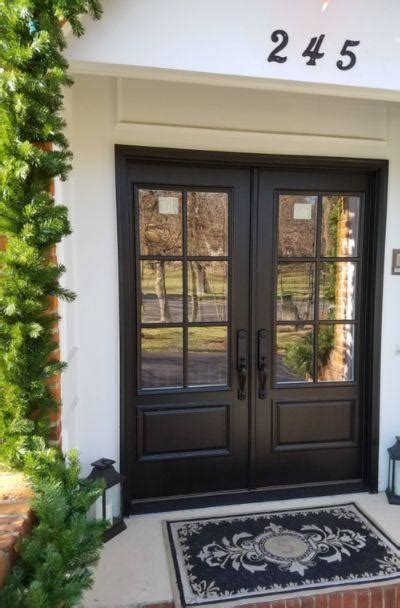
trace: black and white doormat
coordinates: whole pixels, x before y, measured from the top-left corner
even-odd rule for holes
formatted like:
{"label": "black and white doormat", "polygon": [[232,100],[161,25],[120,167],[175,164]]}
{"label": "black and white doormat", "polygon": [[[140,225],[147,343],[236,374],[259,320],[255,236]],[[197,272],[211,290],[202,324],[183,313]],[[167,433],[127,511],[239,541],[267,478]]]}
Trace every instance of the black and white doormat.
{"label": "black and white doormat", "polygon": [[263,599],[268,600],[320,592],[327,588],[338,589],[389,582],[400,577],[400,548],[353,503],[292,510],[282,510],[261,513],[165,522],[176,587],[176,605],[184,607],[199,606],[214,606],[245,603]]}

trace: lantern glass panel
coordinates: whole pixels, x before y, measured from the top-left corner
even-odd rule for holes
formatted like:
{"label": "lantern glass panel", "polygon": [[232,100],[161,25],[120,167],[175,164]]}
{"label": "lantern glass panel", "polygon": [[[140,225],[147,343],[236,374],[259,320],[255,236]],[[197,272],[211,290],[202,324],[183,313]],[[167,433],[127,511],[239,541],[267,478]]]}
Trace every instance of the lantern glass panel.
{"label": "lantern glass panel", "polygon": [[106,519],[111,526],[121,519],[121,486],[118,482],[118,484],[106,489],[105,495],[106,503]]}

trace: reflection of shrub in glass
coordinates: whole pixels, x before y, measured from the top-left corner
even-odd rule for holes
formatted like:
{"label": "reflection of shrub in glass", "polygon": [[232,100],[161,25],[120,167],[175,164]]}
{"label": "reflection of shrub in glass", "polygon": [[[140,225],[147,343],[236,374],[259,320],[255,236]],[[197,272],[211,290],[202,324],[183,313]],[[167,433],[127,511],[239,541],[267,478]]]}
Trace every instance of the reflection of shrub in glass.
{"label": "reflection of shrub in glass", "polygon": [[[306,379],[313,377],[313,334],[308,334],[298,338],[290,344],[287,345],[284,357],[284,363],[293,373]],[[320,369],[328,364],[330,355],[334,346],[334,325],[328,325],[326,326],[320,326],[318,338],[318,368]]]}
{"label": "reflection of shrub in glass", "polygon": [[318,368],[320,369],[328,365],[330,355],[334,346],[335,332],[335,325],[328,325],[326,326],[320,326],[318,336]]}
{"label": "reflection of shrub in glass", "polygon": [[313,376],[313,334],[308,333],[304,336],[298,338],[290,344],[287,345],[284,356],[284,363],[293,373],[305,379]]}

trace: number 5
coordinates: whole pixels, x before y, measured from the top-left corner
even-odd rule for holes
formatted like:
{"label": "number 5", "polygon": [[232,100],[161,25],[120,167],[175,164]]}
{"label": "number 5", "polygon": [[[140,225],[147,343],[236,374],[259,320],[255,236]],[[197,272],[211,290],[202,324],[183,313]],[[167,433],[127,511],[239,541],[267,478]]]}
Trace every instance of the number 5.
{"label": "number 5", "polygon": [[350,47],[355,47],[359,45],[361,41],[350,40],[346,40],[344,44],[340,53],[342,57],[343,56],[349,57],[350,59],[349,63],[345,66],[342,60],[338,60],[336,64],[338,68],[343,71],[349,70],[353,68],[357,61],[356,55],[351,51],[347,49]]}

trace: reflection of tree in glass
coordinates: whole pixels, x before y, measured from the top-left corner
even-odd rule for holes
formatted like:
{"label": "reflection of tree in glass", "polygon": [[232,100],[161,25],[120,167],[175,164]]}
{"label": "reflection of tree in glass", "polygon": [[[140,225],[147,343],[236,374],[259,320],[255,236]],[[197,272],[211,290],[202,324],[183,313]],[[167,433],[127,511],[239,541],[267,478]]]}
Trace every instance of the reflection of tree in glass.
{"label": "reflection of tree in glass", "polygon": [[[181,196],[179,192],[172,192],[152,190],[141,190],[139,198],[140,236],[141,255],[156,255],[162,256],[182,254]],[[151,263],[151,267],[154,272],[154,287],[159,303],[161,322],[171,322],[171,316],[167,294],[165,272],[165,261],[159,260]],[[160,196],[178,199],[178,212],[160,213],[159,202]]]}
{"label": "reflection of tree in glass", "polygon": [[[316,232],[315,228],[316,208],[317,197],[313,196],[293,195],[279,195],[279,256],[284,257],[312,257],[315,253],[315,240]],[[298,205],[302,209],[306,206],[309,210],[309,219],[298,218],[296,211]]]}
{"label": "reflection of tree in glass", "polygon": [[182,297],[182,261],[158,260],[141,260],[141,278],[140,282],[141,292],[141,319],[143,323],[178,322],[182,321],[183,304]]}
{"label": "reflection of tree in glass", "polygon": [[[180,193],[151,190],[142,190],[140,193],[140,227],[141,255],[182,255],[182,250],[181,199]],[[178,213],[160,213],[159,208],[159,196],[175,198],[179,199]]]}
{"label": "reflection of tree in glass", "polygon": [[[188,254],[192,256],[204,256],[211,257],[227,255],[228,225],[228,198],[225,192],[189,192],[187,196],[187,214]],[[225,283],[226,279],[224,276],[219,277],[221,269],[211,263],[196,260],[190,262],[191,300],[191,321],[206,320],[225,320],[225,301],[220,311],[219,300],[224,300]],[[200,306],[204,298],[204,306]]]}
{"label": "reflection of tree in glass", "polygon": [[277,315],[280,320],[307,320],[314,318],[314,293],[315,289],[314,282],[315,265],[310,263],[289,263],[286,262],[278,264],[278,279],[277,292],[278,306]]}
{"label": "reflection of tree in glass", "polygon": [[227,278],[228,266],[227,262],[213,261],[189,261],[189,268],[190,275],[189,280],[189,291],[190,295],[189,308],[189,320],[193,322],[196,321],[227,321]]}
{"label": "reflection of tree in glass", "polygon": [[227,255],[228,218],[228,198],[226,193],[210,192],[190,192],[187,197],[188,205],[188,253],[192,256],[223,256]]}

